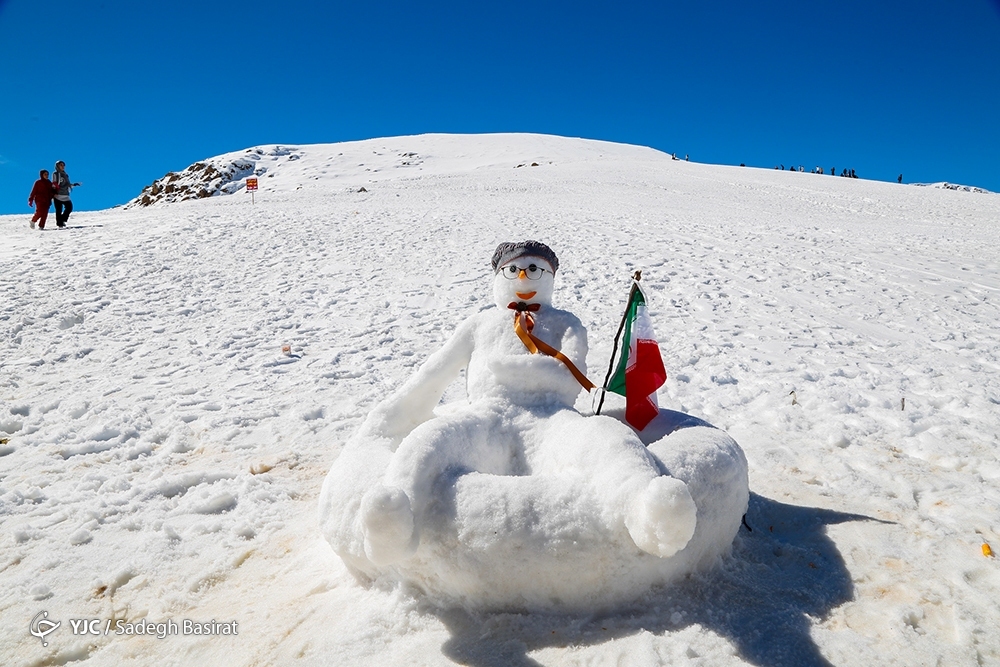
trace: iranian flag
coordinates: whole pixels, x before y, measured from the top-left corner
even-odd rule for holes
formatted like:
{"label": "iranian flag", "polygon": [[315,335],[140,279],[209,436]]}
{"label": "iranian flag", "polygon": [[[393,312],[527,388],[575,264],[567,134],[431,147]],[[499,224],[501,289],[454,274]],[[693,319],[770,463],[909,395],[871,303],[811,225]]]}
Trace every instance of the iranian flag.
{"label": "iranian flag", "polygon": [[[656,390],[666,381],[666,374],[642,290],[636,281],[633,286],[623,323],[624,329],[622,352],[613,376],[606,384],[606,390],[622,395],[626,398],[625,420],[637,430],[643,430],[658,414]],[[628,349],[623,348],[627,342]]]}

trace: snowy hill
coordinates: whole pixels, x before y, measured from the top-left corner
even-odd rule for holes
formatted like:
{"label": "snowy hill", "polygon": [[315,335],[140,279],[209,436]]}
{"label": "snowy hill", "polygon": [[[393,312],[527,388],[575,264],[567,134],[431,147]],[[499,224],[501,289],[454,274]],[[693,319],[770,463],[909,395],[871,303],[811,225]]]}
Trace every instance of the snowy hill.
{"label": "snowy hill", "polygon": [[[1000,548],[1000,250],[995,241],[1000,197],[810,174],[686,163],[647,148],[539,135],[425,135],[316,146],[268,146],[207,159],[159,186],[155,205],[73,214],[69,230],[29,230],[27,216],[0,216],[3,237],[0,322],[0,664],[73,664],[282,665],[605,665],[1000,665],[1000,566],[984,547]],[[317,499],[324,477],[343,444],[375,403],[404,381],[465,318],[491,304],[489,258],[498,242],[528,238],[544,240],[560,257],[554,302],[578,315],[589,331],[589,376],[602,380],[633,270],[641,269],[668,376],[659,404],[706,419],[733,435],[748,455],[751,492],[747,524],[719,566],[608,614],[483,613],[433,608],[412,591],[365,586],[352,578],[318,532]],[[183,635],[184,621],[211,631],[236,621],[239,635]],[[254,204],[241,188],[249,172],[261,178]],[[41,638],[40,613],[61,626]],[[99,621],[97,634],[80,631],[82,619]],[[457,382],[445,399],[464,395]]]}
{"label": "snowy hill", "polygon": [[454,175],[482,169],[535,167],[598,159],[606,153],[613,153],[620,159],[663,156],[650,149],[583,140],[568,143],[560,138],[535,135],[530,142],[512,141],[510,135],[481,135],[472,143],[444,135],[432,135],[306,146],[263,146],[225,154],[198,162],[179,172],[171,172],[144,189],[140,195],[126,204],[127,208],[231,194],[244,190],[246,176],[258,176],[261,187],[273,192],[327,190],[332,187],[357,189],[374,180]]}

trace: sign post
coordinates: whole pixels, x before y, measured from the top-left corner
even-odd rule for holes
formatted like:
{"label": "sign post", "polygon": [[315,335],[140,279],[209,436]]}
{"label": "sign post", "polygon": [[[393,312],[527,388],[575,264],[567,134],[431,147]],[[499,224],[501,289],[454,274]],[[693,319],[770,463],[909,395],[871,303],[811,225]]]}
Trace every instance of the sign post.
{"label": "sign post", "polygon": [[246,191],[251,193],[252,203],[254,205],[254,194],[258,188],[258,179],[255,177],[248,177],[246,180]]}

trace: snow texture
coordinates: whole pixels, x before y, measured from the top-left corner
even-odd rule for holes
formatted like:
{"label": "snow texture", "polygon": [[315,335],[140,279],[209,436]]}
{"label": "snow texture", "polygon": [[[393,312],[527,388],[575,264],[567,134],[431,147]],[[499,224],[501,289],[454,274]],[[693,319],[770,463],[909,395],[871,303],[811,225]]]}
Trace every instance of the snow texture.
{"label": "snow texture", "polygon": [[[30,230],[27,215],[0,217],[0,511],[0,665],[688,665],[1000,665],[1000,566],[982,547],[1000,548],[1000,249],[996,242],[1000,195],[679,161],[648,148],[536,135],[425,136],[286,148],[301,158],[265,164],[254,205],[244,192],[155,206],[73,213],[68,230]],[[316,509],[324,479],[372,411],[402,386],[467,321],[493,308],[488,257],[502,240],[543,239],[560,253],[554,305],[576,315],[587,332],[589,376],[602,381],[633,273],[640,268],[668,376],[659,405],[706,420],[734,438],[746,454],[751,492],[747,516],[727,557],[613,610],[564,613],[492,612],[430,604],[417,588],[360,585],[323,536]],[[73,635],[69,619],[239,621],[237,637]],[[686,470],[703,470],[697,442],[651,451],[698,499]],[[41,611],[62,624],[43,647],[27,626]],[[665,411],[644,438],[655,443],[677,418]],[[462,377],[444,391],[443,404],[459,402],[468,394]],[[696,439],[706,430],[693,424],[664,439]],[[573,408],[586,415],[591,408],[581,392]]]}

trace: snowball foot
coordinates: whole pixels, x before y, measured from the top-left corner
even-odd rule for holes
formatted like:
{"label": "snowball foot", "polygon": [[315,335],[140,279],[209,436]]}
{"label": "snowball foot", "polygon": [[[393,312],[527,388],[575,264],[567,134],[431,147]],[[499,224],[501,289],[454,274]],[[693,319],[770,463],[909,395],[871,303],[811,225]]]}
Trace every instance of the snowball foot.
{"label": "snowball foot", "polygon": [[362,501],[360,512],[364,538],[364,549],[368,558],[377,565],[386,565],[398,562],[411,555],[416,550],[417,542],[413,514],[409,499],[403,491],[397,488],[388,488],[379,486],[366,494]]}
{"label": "snowball foot", "polygon": [[634,543],[643,551],[662,558],[670,557],[685,547],[694,534],[697,518],[697,508],[685,483],[672,477],[661,476],[651,480],[647,487],[633,501],[626,515],[625,524]]}

